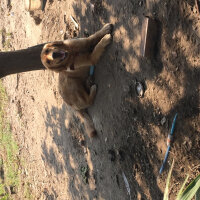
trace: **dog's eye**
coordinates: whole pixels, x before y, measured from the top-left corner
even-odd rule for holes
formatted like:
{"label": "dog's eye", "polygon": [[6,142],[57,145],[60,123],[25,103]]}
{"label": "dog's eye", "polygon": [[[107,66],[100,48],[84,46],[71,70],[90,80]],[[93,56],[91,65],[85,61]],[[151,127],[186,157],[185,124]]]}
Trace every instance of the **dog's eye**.
{"label": "dog's eye", "polygon": [[49,49],[46,49],[45,52],[45,54],[48,54],[49,53]]}
{"label": "dog's eye", "polygon": [[45,61],[49,64],[50,64],[50,60],[48,59]]}

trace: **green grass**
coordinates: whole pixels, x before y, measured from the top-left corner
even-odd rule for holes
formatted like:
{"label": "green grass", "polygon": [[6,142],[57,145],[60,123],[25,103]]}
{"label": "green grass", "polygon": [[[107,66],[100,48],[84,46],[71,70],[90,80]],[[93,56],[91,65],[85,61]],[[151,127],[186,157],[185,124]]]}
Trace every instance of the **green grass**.
{"label": "green grass", "polygon": [[11,46],[11,41],[13,37],[13,33],[7,32],[6,32],[5,28],[4,28],[0,30],[0,34],[2,35],[3,41],[2,39],[3,47],[4,52],[5,51],[9,51],[12,45]]}
{"label": "green grass", "polygon": [[16,143],[13,138],[10,127],[6,119],[5,112],[6,105],[8,99],[5,90],[2,85],[2,83],[0,80],[0,200],[7,200],[12,199],[11,194],[16,192],[19,185],[19,159],[17,155],[18,155],[18,147]]}
{"label": "green grass", "polygon": [[31,191],[30,184],[29,182],[26,182],[24,186],[24,196],[25,198],[30,200],[34,199],[34,198]]}
{"label": "green grass", "polygon": [[[200,200],[200,173],[193,181],[189,183],[189,184],[185,189],[185,186],[188,180],[189,176],[188,174],[187,176],[179,191],[177,195],[176,200],[191,200],[195,195],[195,200]],[[168,200],[169,198],[169,186],[172,173],[172,172],[174,165],[174,159],[170,168],[166,182],[166,185],[163,200]]]}

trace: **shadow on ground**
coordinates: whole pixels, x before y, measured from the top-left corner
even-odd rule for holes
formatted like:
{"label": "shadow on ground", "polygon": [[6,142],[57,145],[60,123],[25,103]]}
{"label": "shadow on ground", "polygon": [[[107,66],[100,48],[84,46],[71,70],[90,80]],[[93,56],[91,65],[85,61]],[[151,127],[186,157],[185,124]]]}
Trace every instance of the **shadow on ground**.
{"label": "shadow on ground", "polygon": [[[54,150],[45,143],[42,145],[43,153],[42,158],[59,174],[65,171],[71,176],[69,186],[73,199],[106,199],[113,200],[130,199],[127,194],[122,174],[124,172],[130,185],[132,199],[149,199],[158,200],[162,199],[162,192],[165,186],[166,172],[158,180],[158,173],[166,148],[165,142],[175,113],[178,113],[175,136],[175,143],[169,159],[175,158],[176,162],[174,177],[174,182],[182,181],[186,172],[193,176],[193,171],[186,166],[192,163],[195,167],[199,162],[200,155],[198,151],[200,146],[198,121],[199,117],[199,82],[200,73],[198,64],[200,49],[200,40],[192,26],[195,19],[195,12],[188,16],[186,14],[191,5],[185,2],[175,0],[171,1],[158,1],[148,10],[144,1],[108,1],[94,0],[89,3],[85,1],[75,1],[73,8],[81,28],[80,36],[86,30],[91,34],[101,28],[104,22],[114,22],[114,39],[106,54],[96,67],[95,78],[98,85],[98,92],[95,103],[89,110],[98,132],[98,138],[90,140],[85,134],[83,127],[72,111],[63,104],[61,108],[51,107],[46,106],[46,128],[52,132],[53,140],[63,158],[63,163],[58,159]],[[162,26],[160,37],[158,41],[159,47],[156,59],[151,62],[139,56],[140,31],[143,17],[150,10]],[[142,81],[146,86],[144,98],[138,98],[135,91],[135,81]],[[165,123],[161,126],[161,119],[166,119]],[[82,169],[87,169],[88,165],[88,170],[85,174]]]}

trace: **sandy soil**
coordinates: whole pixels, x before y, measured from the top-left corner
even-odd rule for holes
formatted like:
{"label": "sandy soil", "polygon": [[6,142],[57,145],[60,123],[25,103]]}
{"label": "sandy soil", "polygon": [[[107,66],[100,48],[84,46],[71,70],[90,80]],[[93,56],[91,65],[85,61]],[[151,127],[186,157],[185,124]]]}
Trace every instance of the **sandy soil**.
{"label": "sandy soil", "polygon": [[[1,0],[0,28],[11,34],[8,47],[12,50],[20,49],[50,41],[61,40],[93,33],[109,22],[114,24],[114,35],[113,42],[97,66],[95,72],[95,81],[98,85],[98,91],[95,103],[89,110],[98,133],[98,137],[90,140],[85,133],[83,126],[76,117],[71,109],[64,104],[57,91],[57,74],[47,71],[37,71],[12,75],[3,79],[9,98],[8,116],[11,123],[12,131],[18,141],[20,149],[20,156],[24,159],[21,168],[22,186],[20,191],[15,195],[14,199],[22,199],[24,189],[23,184],[28,183],[33,199],[64,200],[96,199],[101,200],[124,200],[129,199],[122,175],[124,173],[129,183],[131,192],[131,199],[148,200],[162,200],[168,169],[158,178],[158,174],[166,149],[166,139],[169,132],[174,115],[178,112],[174,144],[170,153],[169,164],[175,158],[175,164],[171,186],[170,198],[173,199],[187,173],[193,178],[200,173],[200,125],[199,121],[200,57],[200,17],[193,1],[165,0],[134,1],[128,0],[123,1],[117,0],[66,0],[47,0],[44,11],[37,11],[30,13],[24,10],[24,0]],[[159,36],[157,40],[158,51],[155,60],[151,61],[140,57],[141,25],[145,15],[153,16],[159,23]],[[141,81],[145,86],[145,93],[143,98],[138,98],[135,91],[136,81]],[[79,30],[75,30],[70,15],[76,19],[79,25]],[[2,43],[6,38],[1,38],[0,49],[4,50]]]}

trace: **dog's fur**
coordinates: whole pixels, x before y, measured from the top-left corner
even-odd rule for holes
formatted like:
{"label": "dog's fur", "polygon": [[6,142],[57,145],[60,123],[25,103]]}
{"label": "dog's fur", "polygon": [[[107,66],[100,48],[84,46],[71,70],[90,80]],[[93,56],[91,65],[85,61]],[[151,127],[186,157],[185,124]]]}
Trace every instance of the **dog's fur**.
{"label": "dog's fur", "polygon": [[46,68],[54,71],[59,73],[59,91],[61,95],[65,102],[73,108],[78,111],[79,117],[83,120],[86,130],[91,138],[96,134],[96,132],[93,123],[86,111],[84,110],[93,104],[96,94],[97,87],[94,83],[88,90],[86,83],[89,72],[89,66],[96,64],[107,46],[111,43],[112,39],[111,33],[112,29],[112,24],[106,24],[102,29],[94,34],[87,38],[72,39],[68,40],[55,42],[44,45],[41,55],[42,62]]}

